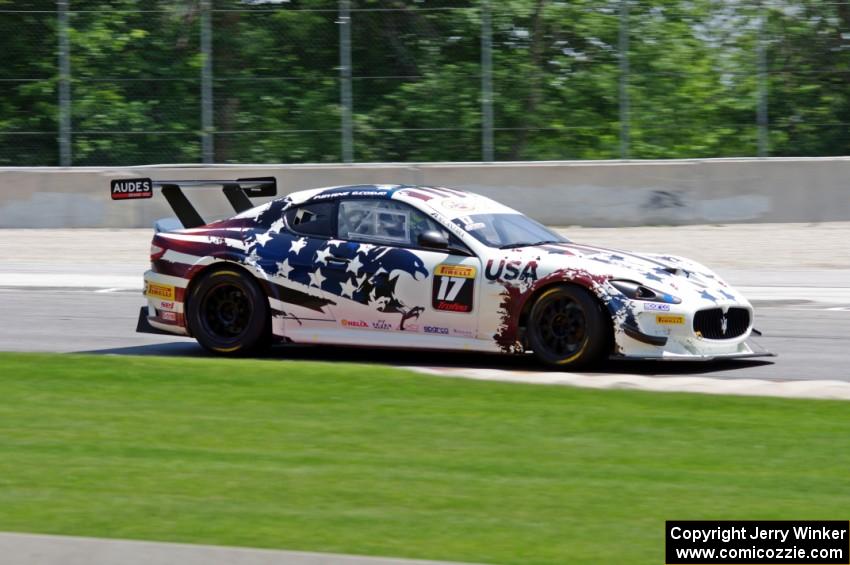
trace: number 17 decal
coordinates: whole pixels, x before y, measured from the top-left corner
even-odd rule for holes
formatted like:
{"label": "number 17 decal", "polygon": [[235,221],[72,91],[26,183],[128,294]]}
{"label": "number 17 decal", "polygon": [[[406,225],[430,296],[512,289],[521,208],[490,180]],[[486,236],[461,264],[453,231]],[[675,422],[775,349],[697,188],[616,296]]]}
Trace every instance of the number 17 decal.
{"label": "number 17 decal", "polygon": [[476,269],[468,266],[442,264],[437,266],[434,272],[434,280],[432,292],[432,307],[437,310],[464,313],[472,312]]}

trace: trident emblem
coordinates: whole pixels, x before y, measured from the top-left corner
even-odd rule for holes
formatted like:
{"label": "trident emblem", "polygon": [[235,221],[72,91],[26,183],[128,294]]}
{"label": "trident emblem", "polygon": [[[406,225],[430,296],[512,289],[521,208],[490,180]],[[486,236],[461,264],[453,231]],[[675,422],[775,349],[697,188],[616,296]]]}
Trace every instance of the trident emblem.
{"label": "trident emblem", "polygon": [[721,317],[720,324],[721,333],[725,336],[727,332],[728,323],[728,319],[727,318],[726,313],[723,313]]}

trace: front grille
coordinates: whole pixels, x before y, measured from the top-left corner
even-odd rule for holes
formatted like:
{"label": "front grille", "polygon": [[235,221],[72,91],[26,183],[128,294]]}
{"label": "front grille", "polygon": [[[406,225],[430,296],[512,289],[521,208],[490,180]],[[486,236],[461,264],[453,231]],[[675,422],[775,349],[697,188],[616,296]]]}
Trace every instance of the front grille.
{"label": "front grille", "polygon": [[735,338],[744,334],[748,329],[750,322],[750,314],[748,309],[742,308],[729,308],[725,316],[725,332],[724,328],[724,315],[721,308],[710,309],[698,311],[694,318],[693,329],[704,338],[718,340]]}

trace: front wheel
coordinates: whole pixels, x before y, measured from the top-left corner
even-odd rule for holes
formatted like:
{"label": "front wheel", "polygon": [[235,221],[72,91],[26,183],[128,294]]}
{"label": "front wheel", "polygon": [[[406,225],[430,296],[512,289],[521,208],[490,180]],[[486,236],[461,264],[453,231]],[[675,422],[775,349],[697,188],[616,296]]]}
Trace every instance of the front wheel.
{"label": "front wheel", "polygon": [[188,323],[193,335],[203,347],[215,353],[234,356],[247,354],[255,352],[267,345],[270,337],[268,301],[255,281],[238,270],[222,269],[207,274],[194,287],[189,298],[188,309]]}
{"label": "front wheel", "polygon": [[606,325],[609,321],[598,302],[583,288],[572,286],[560,286],[545,290],[532,307],[528,322],[527,332],[529,344],[535,356],[545,364],[553,366],[575,368],[588,365],[600,358],[608,344],[608,334]]}

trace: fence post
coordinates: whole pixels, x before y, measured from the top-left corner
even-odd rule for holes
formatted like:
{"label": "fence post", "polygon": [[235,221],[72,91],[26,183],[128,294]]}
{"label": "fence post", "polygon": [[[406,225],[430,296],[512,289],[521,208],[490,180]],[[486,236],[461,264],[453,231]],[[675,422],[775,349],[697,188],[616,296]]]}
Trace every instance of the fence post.
{"label": "fence post", "polygon": [[758,19],[757,54],[758,79],[757,110],[758,145],[758,157],[765,157],[769,155],[768,86],[767,62],[765,40],[765,30],[767,14],[764,2],[760,1],[758,5],[759,14]]}
{"label": "fence post", "polygon": [[338,23],[340,27],[339,43],[340,61],[340,86],[341,108],[341,135],[342,157],[344,162],[349,163],[353,161],[352,105],[351,31],[350,0],[339,0],[339,12]]}
{"label": "fence post", "polygon": [[214,126],[213,69],[212,39],[211,6],[210,0],[200,0],[200,46],[202,57],[201,82],[201,123],[202,163],[213,163],[215,159],[213,132]]}
{"label": "fence post", "polygon": [[619,13],[620,17],[619,26],[618,52],[619,66],[619,107],[620,129],[620,159],[628,159],[630,155],[630,103],[628,87],[629,83],[629,21],[628,0],[621,0]]}
{"label": "fence post", "polygon": [[71,139],[72,135],[71,112],[71,99],[70,82],[71,78],[68,15],[68,0],[58,0],[57,4],[58,12],[58,57],[59,73],[58,94],[59,116],[58,124],[59,128],[59,165],[65,167],[72,165],[72,148]]}
{"label": "fence post", "polygon": [[493,130],[493,96],[492,73],[492,28],[490,4],[489,0],[481,0],[481,68],[482,72],[481,81],[482,127],[482,161],[489,162],[494,161]]}

